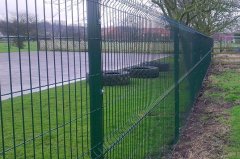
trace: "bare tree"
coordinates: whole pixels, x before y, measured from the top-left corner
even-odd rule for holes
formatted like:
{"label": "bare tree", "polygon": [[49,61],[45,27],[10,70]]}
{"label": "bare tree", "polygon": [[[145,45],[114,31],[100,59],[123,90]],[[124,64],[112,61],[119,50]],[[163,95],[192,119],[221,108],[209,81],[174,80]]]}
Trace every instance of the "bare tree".
{"label": "bare tree", "polygon": [[186,25],[194,27],[199,30],[209,35],[213,34],[212,33],[224,30],[226,28],[230,27],[235,24],[239,20],[240,16],[239,14],[240,8],[239,0],[152,0],[152,2],[158,5],[161,9],[164,15],[168,16],[178,21],[185,23]]}
{"label": "bare tree", "polygon": [[12,18],[8,21],[2,20],[0,22],[0,32],[4,35],[11,36],[12,38],[13,43],[19,48],[22,49],[24,48],[24,42],[28,36],[32,36],[36,35],[36,26],[35,17],[31,15],[30,14],[27,18],[26,15],[27,14],[22,14],[22,13],[18,15],[18,19],[17,17]]}

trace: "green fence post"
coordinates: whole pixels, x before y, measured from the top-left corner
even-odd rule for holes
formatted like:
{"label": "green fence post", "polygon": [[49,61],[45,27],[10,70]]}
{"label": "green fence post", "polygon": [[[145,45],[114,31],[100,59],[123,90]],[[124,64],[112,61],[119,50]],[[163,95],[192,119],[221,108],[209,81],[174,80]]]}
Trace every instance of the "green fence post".
{"label": "green fence post", "polygon": [[101,77],[101,30],[100,11],[99,0],[87,0],[87,11],[88,33],[88,46],[89,68],[89,76],[90,98],[90,127],[91,149],[91,157],[92,159],[99,158],[103,158],[103,137],[104,139],[103,132],[103,108],[102,110],[103,102],[103,98],[102,89],[103,89]]}
{"label": "green fence post", "polygon": [[179,127],[180,123],[179,116],[179,82],[178,84],[179,78],[179,24],[177,23],[178,24],[174,24],[173,28],[174,34],[174,72],[175,88],[175,144],[178,140],[179,136]]}

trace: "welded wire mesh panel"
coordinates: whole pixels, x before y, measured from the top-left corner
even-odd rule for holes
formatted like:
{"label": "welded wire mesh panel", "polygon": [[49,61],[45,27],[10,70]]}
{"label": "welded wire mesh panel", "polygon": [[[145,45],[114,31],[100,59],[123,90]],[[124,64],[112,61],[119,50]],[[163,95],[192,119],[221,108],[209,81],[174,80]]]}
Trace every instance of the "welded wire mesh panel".
{"label": "welded wire mesh panel", "polygon": [[185,79],[180,83],[180,120],[181,125],[183,126],[186,119],[188,115],[191,110],[191,108],[195,101],[201,88],[203,80],[205,76],[209,66],[211,62],[211,51],[213,44],[213,40],[210,38],[184,26],[179,26],[179,40],[180,44],[179,53],[179,63],[180,77],[187,75]]}
{"label": "welded wire mesh panel", "polygon": [[16,0],[5,0],[2,4],[2,9],[0,13],[0,133],[0,158],[7,158],[137,158],[160,158],[168,152],[169,148],[177,139],[179,131],[179,123],[182,126],[200,88],[211,59],[212,40],[196,31],[165,17],[161,17],[160,12],[149,1],[123,0],[44,0],[40,1]]}
{"label": "welded wire mesh panel", "polygon": [[[142,5],[137,2],[132,3],[134,6],[118,1],[105,1],[101,4],[102,26],[102,57],[104,100],[104,153],[107,158],[142,158],[153,155],[158,151],[158,156],[161,152],[161,149],[168,143],[172,142],[174,134],[174,103],[169,104],[169,109],[164,108],[166,104],[158,104],[164,99],[160,99],[168,88],[174,84],[173,69],[173,51],[174,51],[169,22],[160,19],[157,15],[148,13],[137,5]],[[163,123],[166,120],[172,128],[164,128]],[[167,111],[168,117],[164,116],[164,111]],[[162,137],[167,134],[169,135],[168,139]],[[159,127],[155,131],[154,127]],[[168,122],[165,118],[169,118]],[[157,139],[157,143],[153,141]]]}
{"label": "welded wire mesh panel", "polygon": [[88,70],[87,36],[86,27],[86,1],[43,0],[43,1],[14,0],[1,1],[1,29],[1,50],[0,56],[1,104],[0,112],[1,114],[1,135],[0,158],[74,158],[87,156],[90,150],[89,123],[89,97],[88,84],[86,80]]}

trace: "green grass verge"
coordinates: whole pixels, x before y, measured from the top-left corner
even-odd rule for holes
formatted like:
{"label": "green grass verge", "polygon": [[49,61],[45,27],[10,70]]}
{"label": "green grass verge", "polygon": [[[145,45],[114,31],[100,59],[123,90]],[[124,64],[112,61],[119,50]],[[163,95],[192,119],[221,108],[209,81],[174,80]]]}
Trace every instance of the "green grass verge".
{"label": "green grass verge", "polygon": [[239,159],[240,155],[240,106],[235,103],[240,103],[240,95],[239,97],[240,91],[240,73],[236,71],[230,71],[214,76],[212,76],[213,85],[217,88],[221,89],[221,91],[210,95],[212,97],[217,100],[224,99],[224,101],[233,103],[235,106],[229,110],[228,109],[228,113],[230,117],[229,121],[227,121],[231,129],[229,137],[230,141],[229,142],[229,146],[226,148],[227,158],[234,159]]}
{"label": "green grass verge", "polygon": [[213,85],[214,86],[223,90],[220,95],[218,94],[214,94],[215,96],[219,96],[223,98],[225,101],[230,102],[235,102],[240,100],[240,95],[239,97],[240,89],[240,84],[239,86],[240,78],[240,73],[235,71],[227,71],[229,72],[225,72],[219,75],[215,76],[212,77]]}
{"label": "green grass verge", "polygon": [[[8,43],[4,42],[0,42],[0,53],[7,53],[8,51]],[[30,47],[30,51],[37,51],[37,42],[31,42],[29,43]],[[19,52],[18,46],[17,48],[13,43],[12,43],[10,43],[10,52]],[[22,49],[19,50],[22,52],[27,52],[28,50],[28,42],[24,42],[25,47]]]}
{"label": "green grass verge", "polygon": [[[0,132],[0,137],[4,136],[4,140],[0,139],[1,143],[0,150],[7,152],[4,154],[0,154],[1,156],[5,155],[6,158],[14,158],[14,148],[18,158],[24,158],[24,149],[28,158],[42,158],[43,155],[46,158],[58,158],[68,158],[80,156],[84,153],[89,151],[90,145],[90,138],[89,93],[88,82],[82,81],[60,87],[53,88],[36,93],[25,95],[1,102],[1,118],[3,125],[0,125],[0,129],[3,128]],[[152,110],[152,112],[141,121],[138,126],[134,124],[147,112],[151,106],[173,83],[173,71],[166,73],[161,73],[159,78],[153,79],[132,79],[130,86],[104,87],[104,112],[105,148],[109,148],[113,144],[115,144],[118,138],[120,142],[110,151],[107,154],[116,158],[127,158],[130,154],[140,158],[159,155],[163,147],[170,144],[174,137],[174,93],[172,92]],[[134,126],[136,126],[123,138],[120,137],[126,132]],[[13,140],[13,129],[15,134],[15,148]]]}
{"label": "green grass verge", "polygon": [[[228,153],[228,158],[231,159],[239,159],[240,157],[240,117],[240,106],[235,106],[229,111],[230,115],[230,124],[231,128],[230,141],[230,145],[227,149]],[[240,97],[239,98],[240,100]]]}

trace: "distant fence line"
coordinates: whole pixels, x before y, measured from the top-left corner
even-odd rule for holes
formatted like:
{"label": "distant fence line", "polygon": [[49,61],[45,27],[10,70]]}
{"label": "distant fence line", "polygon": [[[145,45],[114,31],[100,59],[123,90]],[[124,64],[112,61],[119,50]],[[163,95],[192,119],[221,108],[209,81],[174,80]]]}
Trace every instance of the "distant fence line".
{"label": "distant fence line", "polygon": [[214,53],[240,53],[240,36],[233,36],[235,35],[229,36],[223,35],[219,37],[214,39]]}
{"label": "distant fence line", "polygon": [[[117,42],[111,41],[103,41],[102,44],[102,51],[107,53],[108,52],[117,52],[121,53],[124,52],[124,48],[128,48],[127,51],[129,53],[137,53],[136,49],[143,50],[143,53],[169,53],[173,52],[173,42],[121,42],[115,41]],[[80,51],[85,52],[83,51],[88,51],[88,42],[84,41],[83,41],[63,40],[55,39],[53,44],[53,40],[40,40],[39,43],[39,50],[43,51],[47,49],[49,51],[54,51],[52,50],[59,51],[72,51],[70,52],[77,51],[75,52]]]}

